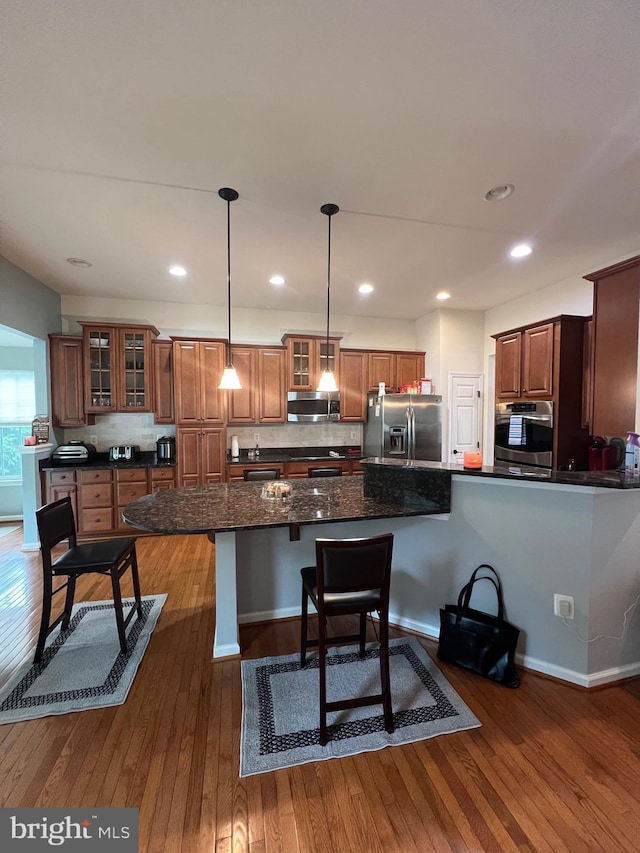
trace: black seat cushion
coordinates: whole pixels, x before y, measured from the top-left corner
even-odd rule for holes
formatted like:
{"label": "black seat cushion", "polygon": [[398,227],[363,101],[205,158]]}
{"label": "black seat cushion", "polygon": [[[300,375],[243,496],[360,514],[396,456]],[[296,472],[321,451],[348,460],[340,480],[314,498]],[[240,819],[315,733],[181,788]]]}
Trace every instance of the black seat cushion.
{"label": "black seat cushion", "polygon": [[[378,588],[368,590],[359,590],[355,592],[325,592],[324,599],[326,612],[330,615],[339,615],[342,609],[346,613],[351,613],[361,608],[368,612],[380,609],[381,596]],[[317,608],[316,566],[301,568],[302,579],[305,589]]]}
{"label": "black seat cushion", "polygon": [[77,574],[95,571],[109,571],[113,564],[120,561],[132,548],[135,544],[135,538],[129,537],[128,538],[105,540],[78,545],[68,550],[55,561],[52,566],[55,575],[68,574]]}

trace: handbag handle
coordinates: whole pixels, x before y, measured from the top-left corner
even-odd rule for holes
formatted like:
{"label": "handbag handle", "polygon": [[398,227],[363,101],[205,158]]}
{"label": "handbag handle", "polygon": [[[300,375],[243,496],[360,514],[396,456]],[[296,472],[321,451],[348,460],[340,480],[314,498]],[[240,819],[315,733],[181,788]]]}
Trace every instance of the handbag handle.
{"label": "handbag handle", "polygon": [[[494,568],[488,564],[482,564],[474,570],[469,581],[461,590],[458,597],[458,611],[462,608],[469,608],[470,600],[474,584],[481,580],[489,580],[493,585],[496,591],[498,606],[498,612],[497,617],[502,621],[504,618],[504,602],[500,578]],[[477,577],[478,572],[484,568],[492,572],[495,577],[485,575]]]}

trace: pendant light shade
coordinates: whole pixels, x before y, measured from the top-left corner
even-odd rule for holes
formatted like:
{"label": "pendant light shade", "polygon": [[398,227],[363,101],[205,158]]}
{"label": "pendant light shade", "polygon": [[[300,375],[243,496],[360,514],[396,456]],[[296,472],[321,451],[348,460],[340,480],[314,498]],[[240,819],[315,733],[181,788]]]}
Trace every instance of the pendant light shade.
{"label": "pendant light shade", "polygon": [[228,333],[226,366],[222,375],[220,383],[218,387],[221,390],[241,390],[242,387],[232,362],[231,349],[231,261],[230,238],[230,206],[231,202],[237,200],[239,196],[238,192],[234,189],[230,188],[220,188],[218,194],[227,204],[227,293],[228,315]]}
{"label": "pendant light shade", "polygon": [[323,392],[336,392],[338,390],[333,371],[329,368],[329,341],[330,319],[330,296],[331,274],[331,217],[339,211],[339,207],[335,204],[329,203],[323,205],[320,210],[324,214],[328,217],[328,243],[327,266],[327,308],[326,341],[325,367],[321,374],[318,386],[316,391]]}

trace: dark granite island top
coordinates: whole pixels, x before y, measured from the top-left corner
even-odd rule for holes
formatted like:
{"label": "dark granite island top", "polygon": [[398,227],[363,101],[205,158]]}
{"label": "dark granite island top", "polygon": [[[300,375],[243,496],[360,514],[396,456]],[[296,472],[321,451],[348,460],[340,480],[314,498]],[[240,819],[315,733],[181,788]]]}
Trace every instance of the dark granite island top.
{"label": "dark granite island top", "polygon": [[343,477],[339,478],[317,478],[282,481],[291,484],[291,497],[283,500],[261,498],[263,482],[247,482],[165,490],[142,497],[128,504],[123,511],[124,520],[136,528],[150,532],[173,534],[208,533],[315,524],[332,521],[347,521],[425,515],[449,511],[449,489],[439,490],[432,500],[425,498],[419,505],[403,506],[365,496],[362,477]]}
{"label": "dark granite island top", "polygon": [[415,476],[432,474],[435,478],[453,474],[474,477],[498,479],[508,481],[525,481],[552,485],[556,484],[598,488],[633,490],[640,489],[640,477],[628,476],[617,470],[589,471],[553,471],[543,468],[504,464],[496,466],[484,466],[478,469],[466,468],[459,464],[453,464],[415,460],[395,459],[384,457],[368,457],[360,460],[367,480],[383,483],[388,490],[395,483],[401,489],[406,475]]}

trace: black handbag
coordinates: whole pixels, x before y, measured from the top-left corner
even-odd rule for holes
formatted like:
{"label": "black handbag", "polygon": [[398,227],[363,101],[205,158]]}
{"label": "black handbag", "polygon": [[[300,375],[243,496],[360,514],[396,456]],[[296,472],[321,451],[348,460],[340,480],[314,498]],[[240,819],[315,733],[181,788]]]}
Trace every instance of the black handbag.
{"label": "black handbag", "polygon": [[[440,630],[438,656],[442,660],[471,670],[485,677],[508,687],[514,688],[519,686],[520,680],[515,664],[515,652],[520,630],[504,619],[504,605],[501,581],[497,573],[489,564],[482,564],[473,572],[469,581],[461,590],[456,605],[450,604],[440,609]],[[496,590],[498,605],[498,615],[493,615],[468,607],[475,582],[489,580]],[[477,575],[482,570],[490,571],[492,575]]]}

